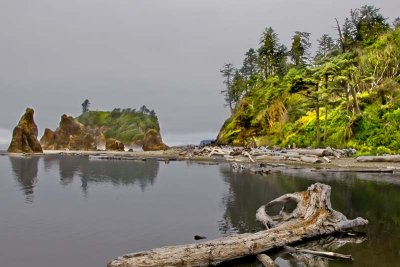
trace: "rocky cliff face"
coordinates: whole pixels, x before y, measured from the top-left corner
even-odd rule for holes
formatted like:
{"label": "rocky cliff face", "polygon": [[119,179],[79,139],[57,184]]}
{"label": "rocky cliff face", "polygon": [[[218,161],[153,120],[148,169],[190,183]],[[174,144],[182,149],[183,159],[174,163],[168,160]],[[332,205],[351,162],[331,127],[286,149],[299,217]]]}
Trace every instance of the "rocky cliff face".
{"label": "rocky cliff face", "polygon": [[41,139],[40,142],[45,150],[66,150],[64,149],[73,150],[96,150],[96,145],[95,138],[86,130],[85,126],[77,121],[73,117],[63,114],[59,126],[54,132],[49,129],[45,129],[45,133]]}
{"label": "rocky cliff face", "polygon": [[124,144],[121,142],[115,139],[111,138],[107,139],[106,138],[105,148],[106,150],[111,151],[124,151]]}
{"label": "rocky cliff face", "polygon": [[34,116],[34,110],[30,108],[27,108],[25,114],[21,118],[17,126],[14,128],[13,133],[12,140],[8,149],[8,152],[15,153],[42,153],[43,151],[41,146],[37,138],[38,134],[38,130],[37,126],[34,121],[33,114]]}
{"label": "rocky cliff face", "polygon": [[143,140],[143,145],[142,147],[144,151],[156,151],[167,150],[169,147],[163,143],[161,136],[159,132],[153,129],[151,129],[146,132],[146,133]]}

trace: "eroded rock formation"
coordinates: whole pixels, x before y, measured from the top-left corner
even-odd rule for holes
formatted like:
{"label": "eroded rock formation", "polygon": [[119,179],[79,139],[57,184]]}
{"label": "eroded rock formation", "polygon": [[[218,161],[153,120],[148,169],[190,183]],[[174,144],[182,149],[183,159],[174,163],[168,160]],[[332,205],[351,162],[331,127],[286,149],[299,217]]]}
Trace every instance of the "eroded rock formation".
{"label": "eroded rock formation", "polygon": [[96,150],[97,148],[95,138],[86,130],[85,126],[77,121],[73,117],[63,114],[59,126],[54,132],[49,129],[46,129],[44,134],[40,141],[40,142],[45,150]]}
{"label": "eroded rock formation", "polygon": [[153,129],[151,129],[146,132],[146,133],[143,140],[143,145],[142,147],[144,151],[158,151],[167,150],[169,147],[163,143],[161,136],[159,132]]}
{"label": "eroded rock formation", "polygon": [[111,138],[107,139],[106,138],[106,142],[105,149],[111,151],[124,151],[124,144],[118,140]]}
{"label": "eroded rock formation", "polygon": [[37,126],[34,121],[33,114],[34,116],[34,110],[30,108],[27,108],[25,114],[21,118],[17,126],[14,128],[13,133],[12,140],[8,149],[8,152],[15,153],[42,153],[43,151],[41,146],[37,138],[38,136],[38,130]]}

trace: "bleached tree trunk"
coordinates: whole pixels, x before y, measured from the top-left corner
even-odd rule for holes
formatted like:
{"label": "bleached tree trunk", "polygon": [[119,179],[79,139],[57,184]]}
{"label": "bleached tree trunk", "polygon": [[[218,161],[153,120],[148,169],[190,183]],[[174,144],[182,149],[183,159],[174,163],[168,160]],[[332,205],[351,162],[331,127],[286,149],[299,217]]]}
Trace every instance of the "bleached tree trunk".
{"label": "bleached tree trunk", "polygon": [[[340,232],[358,231],[358,227],[365,227],[369,222],[361,217],[350,221],[342,214],[332,209],[330,199],[331,187],[324,184],[317,183],[310,186],[306,191],[283,195],[258,209],[256,218],[266,226],[267,230],[254,233],[238,234],[202,243],[165,247],[152,250],[124,255],[110,262],[107,267],[120,267],[191,266],[212,266],[224,262],[250,255],[257,255],[268,250],[285,246],[303,240]],[[297,207],[290,213],[286,213],[283,208],[279,215],[273,216],[267,214],[266,209],[276,205],[284,205],[291,201],[297,202]]]}

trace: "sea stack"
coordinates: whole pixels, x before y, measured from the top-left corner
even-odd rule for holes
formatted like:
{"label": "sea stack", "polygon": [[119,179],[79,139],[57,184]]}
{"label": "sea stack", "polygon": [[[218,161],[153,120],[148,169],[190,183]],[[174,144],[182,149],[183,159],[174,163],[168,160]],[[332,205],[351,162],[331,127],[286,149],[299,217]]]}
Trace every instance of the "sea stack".
{"label": "sea stack", "polygon": [[13,133],[12,140],[8,149],[8,152],[13,153],[42,153],[43,151],[39,141],[38,140],[38,130],[37,126],[34,121],[34,110],[30,108],[27,108],[24,115],[21,118],[17,126],[14,128]]}
{"label": "sea stack", "polygon": [[118,140],[111,138],[107,139],[106,140],[105,149],[108,151],[124,151],[124,144]]}
{"label": "sea stack", "polygon": [[63,114],[59,126],[54,132],[49,129],[46,129],[44,134],[40,141],[40,142],[45,150],[75,150],[92,151],[97,149],[95,138],[91,134],[86,131],[85,126],[77,121],[73,117]]}
{"label": "sea stack", "polygon": [[149,129],[146,133],[143,140],[143,144],[142,149],[145,151],[158,151],[167,150],[169,147],[163,143],[160,133],[157,130],[153,129]]}

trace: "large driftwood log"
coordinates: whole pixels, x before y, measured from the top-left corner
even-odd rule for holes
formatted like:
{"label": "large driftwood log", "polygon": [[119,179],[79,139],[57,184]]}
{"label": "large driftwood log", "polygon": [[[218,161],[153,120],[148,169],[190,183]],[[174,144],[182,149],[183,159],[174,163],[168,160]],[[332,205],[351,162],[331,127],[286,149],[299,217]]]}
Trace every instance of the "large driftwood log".
{"label": "large driftwood log", "polygon": [[[349,221],[343,214],[332,209],[330,199],[331,188],[327,185],[317,183],[310,186],[307,191],[288,194],[282,196],[261,207],[257,212],[256,217],[269,229],[255,233],[238,234],[202,243],[195,244],[165,247],[143,252],[128,254],[111,261],[107,267],[134,267],[177,266],[209,266],[250,255],[257,255],[268,250],[285,246],[305,239],[328,235],[339,232],[346,232],[357,231],[368,224],[368,221],[362,218],[357,218]],[[266,209],[279,204],[284,206],[281,212],[275,216],[268,215]],[[285,212],[285,204],[292,201],[297,202],[297,207],[290,213]]]}
{"label": "large driftwood log", "polygon": [[360,162],[400,162],[400,155],[389,155],[387,156],[361,156],[357,158],[357,161]]}

